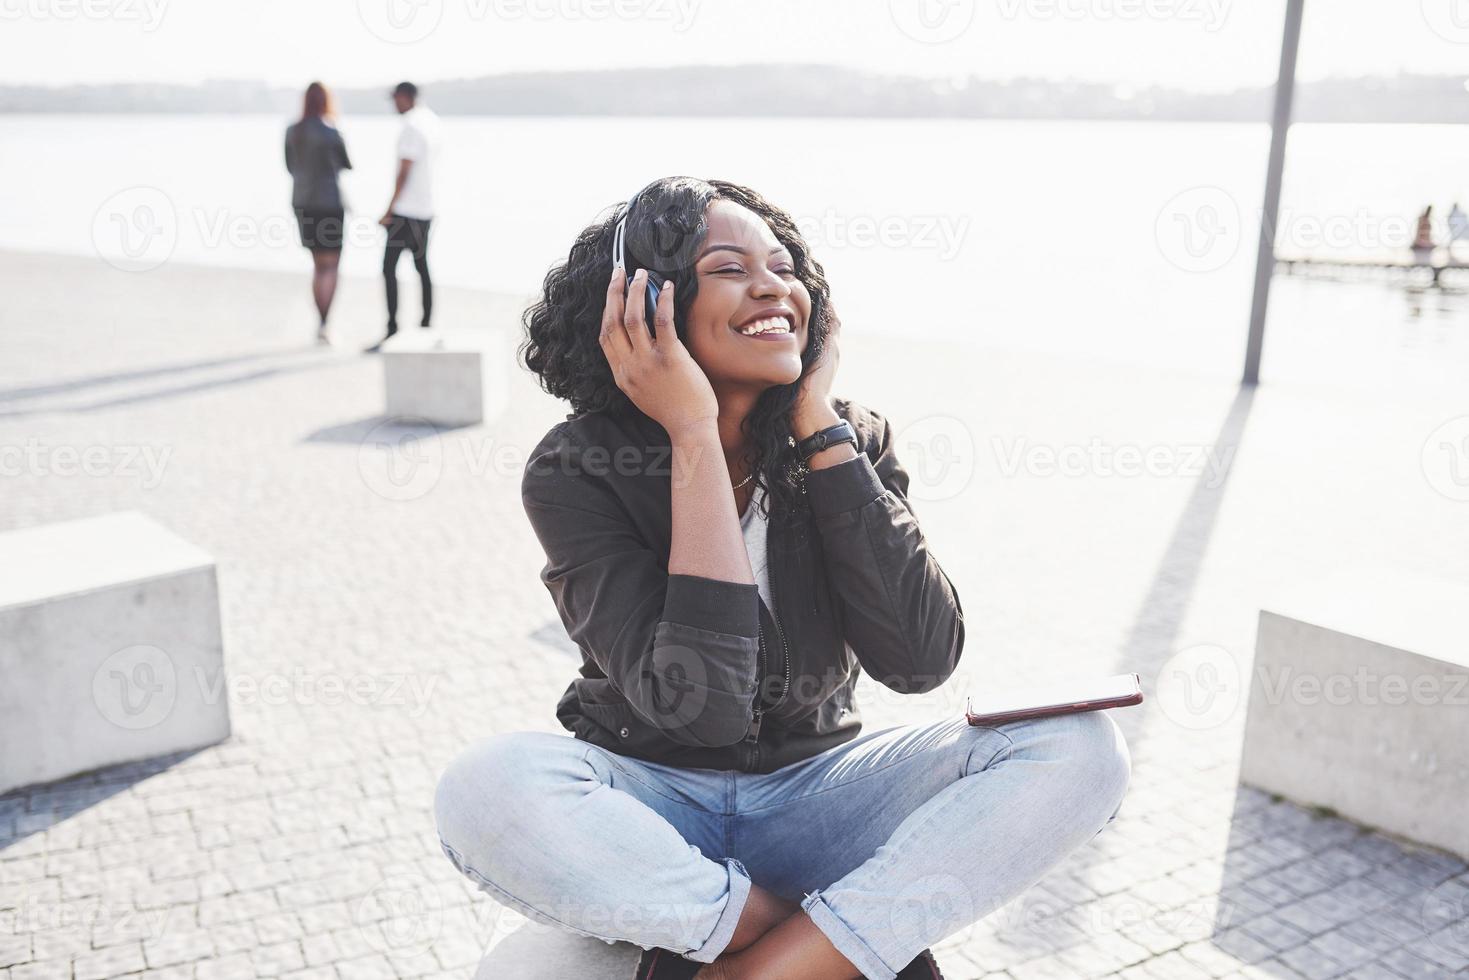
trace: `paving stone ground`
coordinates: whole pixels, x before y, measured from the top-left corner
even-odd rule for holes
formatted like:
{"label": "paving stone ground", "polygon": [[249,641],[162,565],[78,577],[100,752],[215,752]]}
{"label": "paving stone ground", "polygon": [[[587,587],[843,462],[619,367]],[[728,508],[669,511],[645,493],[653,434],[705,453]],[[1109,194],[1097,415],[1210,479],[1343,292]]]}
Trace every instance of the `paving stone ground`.
{"label": "paving stone ground", "polygon": [[[31,447],[0,479],[0,531],[135,507],[212,553],[218,565],[234,734],[225,744],[0,796],[0,978],[461,978],[526,924],[474,890],[442,857],[432,828],[432,790],[443,763],[475,736],[523,728],[560,732],[552,708],[578,664],[537,576],[542,559],[517,495],[525,453],[564,412],[513,365],[518,299],[444,290],[439,322],[483,329],[505,364],[494,416],[478,427],[405,433],[383,416],[381,362],[346,349],[314,349],[305,278],[176,266],[129,274],[83,258],[0,255],[0,447]],[[1469,575],[1469,507],[1436,490],[1419,457],[1430,432],[1469,411],[1462,391],[1392,391],[1282,379],[1242,395],[1226,370],[1210,376],[853,335],[844,344],[839,392],[880,409],[913,436],[899,453],[917,476],[915,506],[932,546],[964,598],[969,639],[958,675],[933,694],[905,699],[866,682],[860,689],[868,727],[930,720],[962,710],[965,691],[1072,674],[1138,670],[1151,697],[1145,707],[1118,713],[1133,752],[1134,780],[1118,820],[1023,897],[942,942],[939,957],[949,977],[1444,977],[1469,971],[1469,872],[1462,861],[1239,787],[1239,753],[1256,613],[1280,589],[1353,561],[1412,568],[1455,579]],[[1170,462],[1154,475],[1122,475],[1103,461],[1056,473],[1044,456],[1157,448]],[[365,345],[379,321],[376,283],[346,281],[336,316],[344,337]],[[116,460],[98,476],[65,472],[56,448],[99,446],[162,461],[156,470]],[[1158,685],[1204,647],[1210,671]],[[1208,449],[1229,466],[1196,468]],[[359,693],[333,698],[330,682]]]}

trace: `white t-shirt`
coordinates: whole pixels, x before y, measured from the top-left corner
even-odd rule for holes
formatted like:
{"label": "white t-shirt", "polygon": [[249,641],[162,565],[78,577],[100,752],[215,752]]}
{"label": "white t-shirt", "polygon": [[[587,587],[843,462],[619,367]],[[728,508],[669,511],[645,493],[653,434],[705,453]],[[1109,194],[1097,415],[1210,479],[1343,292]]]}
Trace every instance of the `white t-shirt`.
{"label": "white t-shirt", "polygon": [[759,594],[773,614],[775,609],[769,581],[767,551],[767,518],[760,511],[760,503],[765,492],[763,488],[757,487],[740,521],[742,533]]}
{"label": "white t-shirt", "polygon": [[432,188],[434,164],[439,153],[441,127],[439,117],[427,106],[417,105],[402,115],[403,124],[397,146],[397,158],[413,161],[406,180],[392,211],[408,218],[427,219],[434,217],[435,209]]}
{"label": "white t-shirt", "polygon": [[[742,534],[755,578],[758,593],[774,616],[775,606],[772,596],[768,569],[767,538],[768,518],[759,512],[761,499],[765,494],[764,489],[757,487],[749,505],[740,519]],[[855,662],[856,656],[850,644],[844,641],[844,645],[847,655]],[[848,709],[843,707],[842,714],[848,714]]]}

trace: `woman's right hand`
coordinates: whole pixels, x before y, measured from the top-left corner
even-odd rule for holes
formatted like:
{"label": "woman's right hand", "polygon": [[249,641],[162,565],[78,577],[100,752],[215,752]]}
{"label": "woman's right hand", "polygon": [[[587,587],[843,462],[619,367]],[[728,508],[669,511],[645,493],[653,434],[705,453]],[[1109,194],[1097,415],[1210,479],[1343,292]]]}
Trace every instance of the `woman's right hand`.
{"label": "woman's right hand", "polygon": [[611,368],[615,383],[640,410],[663,426],[672,437],[684,429],[717,420],[719,406],[710,382],[676,334],[674,322],[674,284],[670,278],[662,288],[653,317],[656,339],[648,330],[645,313],[646,271],[641,269],[634,275],[629,292],[624,267],[616,266],[609,281],[599,340]]}

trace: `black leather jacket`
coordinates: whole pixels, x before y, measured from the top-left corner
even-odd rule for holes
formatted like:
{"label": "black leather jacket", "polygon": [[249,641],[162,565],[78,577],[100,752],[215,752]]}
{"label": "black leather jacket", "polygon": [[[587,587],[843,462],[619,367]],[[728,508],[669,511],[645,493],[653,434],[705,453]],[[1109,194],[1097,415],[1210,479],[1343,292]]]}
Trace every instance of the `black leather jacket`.
{"label": "black leather jacket", "polygon": [[773,615],[753,585],[666,572],[671,546],[671,446],[663,427],[640,411],[573,414],[550,430],[529,457],[522,480],[523,505],[548,558],[540,573],[570,637],[582,651],[584,665],[557,705],[557,718],[577,737],[621,754],[679,767],[768,773],[857,737],[862,723],[852,692],[861,669],[896,692],[921,693],[938,687],[954,672],[962,652],[965,625],[957,591],[930,551],[906,496],[910,479],[894,453],[892,427],[884,417],[848,399],[832,399],[838,415],[851,423],[858,437],[858,457],[805,474],[804,507],[772,510],[767,532]]}

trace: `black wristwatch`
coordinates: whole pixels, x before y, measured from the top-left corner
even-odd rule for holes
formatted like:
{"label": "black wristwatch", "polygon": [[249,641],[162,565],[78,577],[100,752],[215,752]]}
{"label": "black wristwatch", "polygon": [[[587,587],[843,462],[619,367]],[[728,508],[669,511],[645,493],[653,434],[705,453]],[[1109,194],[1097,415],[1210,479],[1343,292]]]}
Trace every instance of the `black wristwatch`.
{"label": "black wristwatch", "polygon": [[805,463],[815,454],[833,446],[846,442],[857,448],[858,444],[857,437],[849,421],[844,419],[833,425],[822,429],[796,443],[796,453],[801,462]]}

